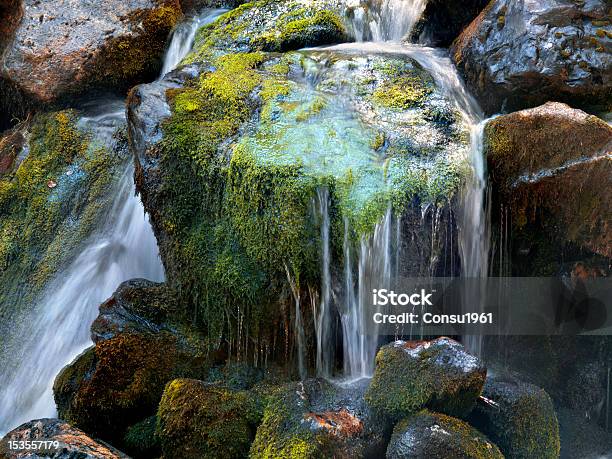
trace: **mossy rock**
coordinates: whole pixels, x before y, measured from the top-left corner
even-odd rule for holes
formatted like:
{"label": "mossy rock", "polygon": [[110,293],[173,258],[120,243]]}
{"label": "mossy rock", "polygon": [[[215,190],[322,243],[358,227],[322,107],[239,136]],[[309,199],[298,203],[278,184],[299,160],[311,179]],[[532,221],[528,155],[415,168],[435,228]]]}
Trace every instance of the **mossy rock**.
{"label": "mossy rock", "polygon": [[137,459],[144,459],[161,456],[161,445],[159,437],[156,433],[157,420],[157,416],[151,416],[127,428],[123,441],[124,448],[131,456]]}
{"label": "mossy rock", "polygon": [[[320,286],[321,227],[315,202],[319,193],[328,194],[332,258],[343,260],[344,221],[349,222],[348,243],[356,254],[362,239],[367,239],[390,208],[397,217],[428,203],[437,209],[452,202],[467,172],[467,132],[457,112],[428,74],[413,60],[394,57],[337,55],[329,52],[294,52],[281,55],[257,52],[200,56],[197,49],[188,60],[208,64],[185,68],[168,81],[137,88],[130,97],[129,114],[133,146],[137,159],[137,185],[153,223],[169,281],[180,292],[185,316],[195,321],[212,336],[238,337],[237,316],[246,324],[252,339],[270,345],[276,327],[288,318],[280,313],[292,300],[286,274],[295,279],[306,305],[309,292]],[[409,103],[388,107],[374,94],[407,79],[419,87]],[[346,91],[356,107],[349,117],[337,92]],[[207,37],[226,20],[221,20],[208,28]],[[314,89],[308,81],[307,75],[318,75]]]}
{"label": "mossy rock", "polygon": [[164,457],[178,457],[199,459],[210,458],[246,458],[255,433],[255,427],[261,417],[261,412],[253,396],[245,391],[237,391],[191,379],[177,379],[170,382],[166,387],[158,409],[158,416],[157,434],[161,440]]}
{"label": "mossy rock", "polygon": [[469,414],[482,390],[486,375],[486,368],[480,359],[467,353],[461,344],[449,338],[439,338],[433,341],[407,342],[399,341],[383,346],[376,355],[376,366],[373,378],[366,394],[366,401],[376,410],[396,420],[410,415],[426,407],[454,416],[463,417]]}
{"label": "mossy rock", "polygon": [[[0,140],[1,161],[7,160],[7,166],[0,176],[0,315],[2,324],[15,324],[16,318],[33,302],[56,273],[77,254],[82,243],[102,221],[112,201],[112,189],[113,177],[120,173],[129,157],[125,136],[120,131],[112,148],[95,140],[92,133],[78,126],[79,112],[66,110],[38,115],[28,122],[21,125]],[[8,343],[4,348],[8,352],[13,344]],[[3,332],[0,324],[0,336],[10,336]]]}
{"label": "mossy rock", "polygon": [[341,3],[333,0],[314,0],[306,5],[300,1],[259,0],[246,3],[223,15],[216,21],[202,28],[198,33],[194,47],[194,53],[185,60],[189,63],[208,61],[223,54],[237,52],[278,51],[283,52],[302,48],[349,41],[342,15],[343,7]]}
{"label": "mossy rock", "polygon": [[[59,414],[64,419],[90,433],[114,444],[122,445],[128,428],[155,414],[166,383],[178,377],[204,377],[208,371],[209,354],[206,341],[197,333],[179,324],[174,325],[159,320],[159,303],[151,300],[155,295],[159,299],[167,299],[163,286],[149,282],[137,281],[122,285],[113,297],[117,302],[112,309],[107,305],[96,322],[94,338],[96,344],[78,357],[59,374],[54,384],[54,394]],[[128,298],[135,303],[132,307],[124,306]],[[137,301],[147,298],[146,305]],[[134,313],[140,310],[140,316]]]}
{"label": "mossy rock", "polygon": [[263,390],[255,390],[264,400],[263,418],[250,451],[250,458],[268,458],[272,457],[293,458],[348,458],[355,457],[376,458],[382,455],[390,433],[390,427],[387,422],[374,414],[363,402],[363,394],[368,383],[363,380],[349,385],[337,385],[321,379],[312,379],[297,383],[289,383],[282,386],[268,387]]}
{"label": "mossy rock", "polygon": [[479,402],[476,408],[470,416],[470,422],[482,431],[497,444],[507,458],[531,458],[554,459],[558,458],[560,453],[560,442],[558,422],[552,400],[544,390],[534,385],[513,380],[488,378],[483,391],[483,396],[488,399],[490,403]]}
{"label": "mossy rock", "polygon": [[504,455],[500,451],[498,447],[477,430],[465,422],[455,418],[439,413],[424,410],[398,423],[395,427],[386,454],[386,459],[420,459],[433,458],[456,459],[503,459]]}

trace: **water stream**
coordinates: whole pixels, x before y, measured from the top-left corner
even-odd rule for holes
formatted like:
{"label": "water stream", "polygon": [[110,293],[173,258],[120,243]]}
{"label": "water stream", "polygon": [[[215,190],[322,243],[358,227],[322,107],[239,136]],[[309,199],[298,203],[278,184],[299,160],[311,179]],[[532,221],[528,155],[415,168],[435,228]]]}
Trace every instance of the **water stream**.
{"label": "water stream", "polygon": [[[362,55],[379,54],[400,55],[416,60],[434,79],[438,87],[442,89],[460,112],[471,136],[470,156],[468,160],[473,172],[466,182],[460,198],[459,248],[462,262],[462,277],[486,277],[488,266],[489,238],[487,227],[488,215],[485,202],[486,192],[486,173],[482,150],[483,114],[478,104],[466,89],[446,51],[402,42],[403,38],[408,37],[425,9],[426,0],[384,0],[356,5],[348,4],[351,29],[358,42],[317,48],[332,52],[353,53]],[[393,278],[399,274],[399,254],[392,256],[393,244],[397,253],[401,246],[401,216],[396,219],[396,234],[392,238],[393,216],[390,208],[382,220],[377,224],[372,235],[362,237],[357,253],[350,247],[350,229],[345,221],[343,285],[344,297],[336,306],[341,319],[344,356],[344,377],[353,380],[370,376],[374,368],[374,360],[379,340],[366,325],[363,312],[369,304],[368,296],[373,288],[389,288]],[[317,329],[317,364],[325,363],[324,372],[317,368],[317,374],[328,375],[329,365],[318,357],[328,351],[323,337],[332,333],[319,322]],[[480,339],[476,337],[465,337],[465,343],[470,350],[480,353]],[[479,292],[468,292],[463,303],[474,311],[474,303],[478,302]],[[329,256],[326,239],[322,237],[324,266],[323,278],[327,278]],[[353,260],[357,261],[357,283],[355,279]],[[324,298],[325,314],[329,314],[328,300]],[[328,289],[324,280],[324,290]]]}
{"label": "water stream", "polygon": [[[0,436],[22,423],[32,419],[56,416],[52,388],[55,377],[61,369],[92,344],[90,337],[90,326],[98,314],[98,306],[111,295],[121,282],[134,278],[144,278],[155,281],[164,281],[164,275],[155,238],[141,202],[134,190],[132,161],[127,161],[123,171],[112,189],[114,200],[98,232],[92,235],[74,262],[59,274],[42,296],[42,300],[33,307],[26,336],[20,337],[20,355],[12,355],[10,359],[19,359],[17,372],[0,373]],[[81,128],[92,132],[95,141],[112,147],[112,137],[117,128],[125,125],[124,101],[110,98],[90,101],[83,106],[83,115],[79,123]],[[188,19],[175,29],[164,62],[164,72],[174,69],[191,49],[197,29],[226,10],[206,10],[199,16]]]}

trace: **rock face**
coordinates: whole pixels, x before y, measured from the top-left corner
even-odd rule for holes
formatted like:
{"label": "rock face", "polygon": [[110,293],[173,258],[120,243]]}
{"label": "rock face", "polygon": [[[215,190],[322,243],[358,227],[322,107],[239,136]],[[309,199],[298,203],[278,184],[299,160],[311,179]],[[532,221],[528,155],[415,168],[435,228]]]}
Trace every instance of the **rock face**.
{"label": "rock face", "polygon": [[178,377],[204,377],[208,368],[205,348],[198,335],[192,334],[183,326],[180,332],[167,322],[164,313],[173,306],[166,299],[161,285],[145,281],[134,281],[123,284],[110,300],[101,307],[101,315],[93,326],[92,338],[96,345],[86,351],[60,373],[54,384],[54,394],[60,417],[82,429],[116,445],[122,445],[127,428],[155,414],[166,383]]}
{"label": "rock face", "polygon": [[421,19],[415,28],[414,39],[419,38],[421,42],[427,43],[429,45],[439,47],[448,47],[464,28],[472,22],[487,4],[489,0],[466,0],[459,2],[452,0],[429,0]]}
{"label": "rock face", "polygon": [[[41,457],[46,457],[56,459],[130,459],[125,454],[105,443],[92,439],[82,431],[71,426],[65,422],[57,419],[42,419],[31,421],[20,426],[7,434],[0,442],[0,456],[5,459],[35,459]],[[28,442],[45,441],[58,442],[58,445],[45,446],[34,450],[16,450],[10,447],[9,442],[22,442]]]}
{"label": "rock face", "polygon": [[[454,106],[415,60],[392,56],[355,56],[318,51],[298,53],[287,50],[346,38],[335,2],[315,1],[307,10],[292,2],[267,1],[245,4],[203,29],[185,66],[161,82],[134,88],[128,102],[130,141],[136,157],[136,184],[152,220],[169,281],[187,293],[182,302],[199,311],[198,321],[217,336],[233,317],[241,316],[262,342],[283,341],[270,336],[293,319],[280,313],[291,300],[287,276],[299,276],[303,305],[320,284],[321,222],[317,202],[319,192],[329,209],[332,259],[342,258],[345,219],[349,225],[345,243],[356,258],[362,236],[368,239],[391,205],[396,216],[428,205],[445,216],[440,225],[452,233],[448,209],[465,171],[466,131]],[[416,225],[412,227],[428,255],[435,250],[424,265],[437,267],[439,240],[433,241],[430,232]],[[351,117],[342,108],[344,94],[351,103]],[[288,51],[281,54],[263,51]]]}
{"label": "rock face", "polygon": [[434,458],[457,459],[503,459],[504,457],[496,445],[489,440],[480,432],[463,421],[438,413],[423,410],[415,415],[398,423],[395,428],[386,452],[386,459],[415,459]]}
{"label": "rock face", "polygon": [[252,395],[245,391],[236,391],[190,379],[178,379],[169,383],[166,387],[158,409],[158,421],[157,434],[161,441],[164,457],[179,457],[187,459],[221,458],[240,459],[248,456],[249,448],[255,434],[255,428],[261,417],[261,411]]}
{"label": "rock face", "polygon": [[390,431],[390,424],[367,407],[362,398],[368,382],[363,380],[342,387],[320,379],[311,379],[298,383],[290,383],[264,391],[265,406],[262,420],[250,450],[250,458],[261,459],[272,457],[298,457],[309,458],[330,457],[345,459],[358,457],[369,458],[378,458],[383,456]]}
{"label": "rock face", "polygon": [[370,406],[396,420],[414,413],[426,407],[454,416],[465,416],[470,412],[480,394],[486,378],[486,368],[481,360],[467,353],[461,344],[449,338],[439,338],[433,341],[423,341],[411,342],[399,341],[383,346],[377,354],[375,372],[365,398]]}
{"label": "rock face", "polygon": [[461,35],[454,44],[452,52],[454,59],[474,93],[478,96],[485,111],[489,113],[496,113],[503,109],[508,111],[535,106],[549,100],[566,101],[578,106],[601,105],[609,107],[612,83],[612,29],[609,13],[609,3],[604,0],[595,0],[576,2],[564,0],[527,1],[495,0],[490,3],[481,14]]}
{"label": "rock face", "polygon": [[141,78],[151,78],[157,74],[168,34],[181,15],[179,0],[148,0],[89,2],[55,0],[42,2],[31,0],[24,0],[24,15],[4,54],[0,82],[5,81],[4,85],[14,86],[36,103],[49,103],[97,87],[127,88]]}
{"label": "rock face", "polygon": [[554,459],[558,458],[560,449],[559,428],[552,401],[547,393],[539,387],[526,383],[508,380],[488,378],[482,394],[490,401],[487,403],[479,402],[470,417],[470,422],[496,443],[507,458],[531,458]]}
{"label": "rock face", "polygon": [[484,144],[491,178],[495,191],[500,194],[500,202],[510,207],[514,231],[535,224],[560,240],[571,241],[591,251],[612,258],[612,230],[609,217],[612,213],[612,128],[602,120],[559,103],[548,103],[540,107],[522,111],[499,117],[489,122],[485,127]]}

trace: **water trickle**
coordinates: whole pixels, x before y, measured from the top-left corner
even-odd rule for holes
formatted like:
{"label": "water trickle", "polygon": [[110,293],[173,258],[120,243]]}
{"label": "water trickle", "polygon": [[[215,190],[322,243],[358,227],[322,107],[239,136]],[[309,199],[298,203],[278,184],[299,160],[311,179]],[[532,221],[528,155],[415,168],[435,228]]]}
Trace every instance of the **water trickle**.
{"label": "water trickle", "polygon": [[[55,377],[60,370],[91,344],[90,327],[98,312],[98,306],[111,295],[121,282],[134,278],[145,278],[155,281],[164,281],[164,275],[155,238],[141,202],[134,192],[133,165],[129,160],[111,192],[115,197],[106,219],[78,256],[48,287],[41,300],[32,309],[28,330],[19,337],[13,336],[12,340],[19,341],[20,354],[10,354],[9,359],[20,361],[16,371],[0,373],[0,436],[27,420],[56,416],[52,388]],[[97,99],[82,106],[85,115],[79,121],[80,127],[92,132],[94,141],[111,147],[115,130],[125,124],[124,102],[116,99],[102,100]],[[189,22],[189,34],[180,25],[173,36],[166,58],[164,69],[171,69],[185,57],[192,44],[197,28],[206,22],[210,22],[225,10],[207,10],[202,16]]]}
{"label": "water trickle", "polygon": [[321,296],[316,315],[316,327],[318,331],[316,335],[317,341],[317,350],[316,363],[317,373],[319,376],[328,377],[332,375],[333,361],[332,331],[331,276],[330,241],[329,237],[330,229],[329,206],[329,191],[326,187],[322,187],[317,190],[316,204],[321,222],[321,255],[322,259],[321,274]]}
{"label": "water trickle", "polygon": [[414,28],[424,11],[428,0],[372,0],[367,2],[349,2],[348,7],[350,20],[350,27],[356,40],[361,42],[368,41],[380,42],[391,41],[400,41],[410,36]]}

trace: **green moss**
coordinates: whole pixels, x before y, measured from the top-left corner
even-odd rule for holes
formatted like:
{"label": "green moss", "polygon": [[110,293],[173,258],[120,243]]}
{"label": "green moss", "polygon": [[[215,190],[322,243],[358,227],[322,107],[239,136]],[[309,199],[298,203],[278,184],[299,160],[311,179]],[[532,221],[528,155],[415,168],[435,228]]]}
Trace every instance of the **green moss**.
{"label": "green moss", "polygon": [[202,458],[246,458],[254,433],[254,427],[262,415],[250,393],[242,391],[234,391],[216,386],[208,385],[198,380],[178,379],[170,382],[166,387],[158,409],[157,435],[161,438],[162,448],[165,457]]}
{"label": "green moss", "polygon": [[[29,153],[12,177],[6,177],[0,180],[0,262],[0,304],[8,304],[1,300],[10,295],[22,299],[26,303],[34,297],[59,268],[73,256],[75,250],[97,225],[110,202],[109,187],[113,177],[118,171],[123,159],[107,149],[92,142],[89,134],[81,131],[76,127],[77,115],[71,110],[36,116],[31,127]],[[17,310],[13,299],[12,314]],[[0,307],[0,314],[9,314]]]}
{"label": "green moss", "polygon": [[396,78],[390,82],[383,85],[375,90],[372,96],[374,102],[384,107],[402,110],[408,109],[420,105],[432,91],[430,86],[417,77],[411,77],[406,76]]}
{"label": "green moss", "polygon": [[157,416],[151,416],[128,428],[124,438],[124,442],[126,450],[131,456],[139,458],[150,457],[159,457],[161,449],[160,439],[156,434]]}

